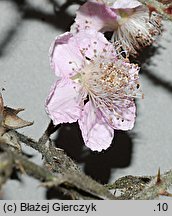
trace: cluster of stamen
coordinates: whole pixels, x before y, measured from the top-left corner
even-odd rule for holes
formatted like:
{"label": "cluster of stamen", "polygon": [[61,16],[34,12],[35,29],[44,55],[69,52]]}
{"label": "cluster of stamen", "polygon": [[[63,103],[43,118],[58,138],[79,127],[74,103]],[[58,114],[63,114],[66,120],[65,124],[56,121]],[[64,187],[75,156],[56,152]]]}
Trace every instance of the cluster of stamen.
{"label": "cluster of stamen", "polygon": [[[88,99],[93,102],[95,107],[101,110],[105,111],[105,114],[111,125],[113,125],[111,114],[107,114],[105,110],[108,110],[115,115],[117,119],[121,119],[121,121],[124,121],[123,114],[123,110],[130,107],[133,99],[139,97],[143,97],[138,80],[139,79],[138,74],[139,69],[138,65],[131,64],[123,58],[117,58],[118,53],[117,55],[106,43],[104,48],[102,48],[102,52],[98,52],[96,48],[97,42],[93,40],[92,44],[88,44],[87,47],[83,48],[80,50],[84,60],[82,67],[73,67],[74,74],[70,77],[73,81],[81,86],[80,90],[82,95],[84,96],[83,100]],[[93,59],[89,59],[87,56],[87,50],[92,46],[94,54]],[[68,62],[73,64],[73,66],[77,65],[73,62]],[[84,97],[87,95],[89,97]]]}
{"label": "cluster of stamen", "polygon": [[154,13],[153,13],[150,18],[149,15],[148,11],[144,11],[146,10],[141,8],[136,10],[135,10],[132,15],[128,15],[128,18],[123,19],[121,16],[121,20],[124,20],[121,25],[119,24],[118,28],[116,31],[116,35],[114,39],[121,41],[122,44],[124,49],[128,51],[131,55],[133,55],[137,54],[137,51],[144,47],[148,46],[152,44],[154,40],[154,36],[158,36],[161,32],[161,28],[162,24],[161,25],[162,18],[158,15]]}
{"label": "cluster of stamen", "polygon": [[115,92],[119,91],[127,85],[129,81],[129,77],[127,73],[124,72],[126,71],[122,69],[124,68],[118,68],[114,63],[110,63],[106,65],[102,66],[103,65],[101,62],[100,67],[102,68],[103,66],[103,72],[101,77],[100,78],[100,83],[105,91],[111,92],[115,93]]}
{"label": "cluster of stamen", "polygon": [[138,70],[135,70],[136,74],[130,76],[129,71],[133,65],[122,64],[122,60],[117,60],[116,62],[104,63],[97,62],[96,59],[94,61],[90,61],[80,72],[79,74],[81,84],[87,93],[89,97],[89,99],[93,101],[96,107],[102,107],[107,108],[110,110],[114,110],[116,105],[118,105],[116,101],[126,99],[133,100],[133,98],[137,97],[138,89],[140,86],[138,83],[138,73],[137,75]]}

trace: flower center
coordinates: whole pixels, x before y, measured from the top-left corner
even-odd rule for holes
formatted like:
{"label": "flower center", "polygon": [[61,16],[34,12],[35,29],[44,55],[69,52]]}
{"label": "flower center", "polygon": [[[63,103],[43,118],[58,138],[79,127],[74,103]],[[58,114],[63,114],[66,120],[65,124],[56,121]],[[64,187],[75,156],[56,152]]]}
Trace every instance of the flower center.
{"label": "flower center", "polygon": [[127,85],[129,80],[128,76],[122,68],[120,68],[116,65],[112,63],[106,65],[105,66],[104,64],[102,74],[100,78],[100,82],[102,86],[102,88],[108,91],[116,93],[115,92],[118,90]]}
{"label": "flower center", "polygon": [[[81,71],[77,72],[71,79],[78,83],[80,83],[83,88],[87,93],[89,97],[89,99],[93,101],[96,107],[106,107],[111,110],[115,109],[114,108],[114,101],[119,98],[126,98],[136,96],[135,91],[138,87],[138,76],[137,74],[130,76],[129,71],[133,65],[122,62],[122,59],[115,62],[108,62],[102,63],[97,59],[87,62]],[[133,83],[132,81],[133,78]]]}

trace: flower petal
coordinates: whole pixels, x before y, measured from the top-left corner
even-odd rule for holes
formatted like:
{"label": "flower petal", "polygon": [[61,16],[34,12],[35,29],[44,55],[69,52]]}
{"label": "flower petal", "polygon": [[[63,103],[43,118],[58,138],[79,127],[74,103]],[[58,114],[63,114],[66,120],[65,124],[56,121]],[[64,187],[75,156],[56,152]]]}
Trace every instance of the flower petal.
{"label": "flower petal", "polygon": [[56,75],[61,78],[68,79],[76,74],[76,72],[80,71],[82,68],[86,60],[85,56],[91,59],[97,55],[103,55],[107,57],[109,55],[114,58],[115,58],[116,54],[113,45],[109,42],[107,40],[102,33],[98,32],[93,29],[89,30],[83,31],[81,31],[73,36],[71,33],[66,33],[56,38],[55,42],[52,45],[50,49],[50,60],[52,69],[54,70]]}
{"label": "flower petal", "polygon": [[81,64],[83,59],[83,57],[79,49],[78,50],[78,45],[76,40],[73,40],[73,34],[68,32],[57,37],[50,47],[50,55],[49,53],[50,59],[50,64],[52,69],[58,77],[68,78],[68,77],[73,75],[74,73],[74,69],[78,68]]}
{"label": "flower petal", "polygon": [[115,13],[111,10],[109,6],[105,4],[91,1],[88,1],[80,7],[76,13],[76,17],[75,21],[74,26],[71,27],[71,30],[79,31],[84,29],[85,30],[91,28],[92,28],[98,31],[104,32],[113,30],[112,26],[115,24],[115,21],[117,17]]}
{"label": "flower petal", "polygon": [[134,126],[136,115],[136,109],[134,101],[130,100],[122,99],[120,100],[119,98],[118,102],[116,99],[115,104],[116,102],[115,110],[111,111],[110,110],[105,108],[101,110],[107,121],[109,125],[115,129],[120,130],[125,130],[123,131],[130,130],[134,127]]}
{"label": "flower petal", "polygon": [[113,3],[112,8],[117,9],[128,9],[135,8],[141,5],[142,5],[139,1],[135,0],[117,0]]}
{"label": "flower petal", "polygon": [[70,80],[66,80],[62,79],[61,80],[57,80],[50,90],[50,93],[46,101],[45,107],[48,114],[53,121],[55,125],[62,123],[70,123],[75,122],[79,119],[81,114],[81,110],[83,106],[83,103],[81,95],[79,93],[79,89],[77,85]]}
{"label": "flower petal", "polygon": [[114,134],[114,130],[105,122],[104,118],[99,110],[96,110],[92,103],[90,101],[85,104],[84,109],[82,113],[81,117],[78,122],[79,122],[80,130],[81,128],[83,138],[86,146],[90,148],[91,150],[96,151],[102,151],[103,149],[107,149],[110,145],[112,141]]}
{"label": "flower petal", "polygon": [[[76,34],[73,39],[74,39],[77,41],[79,48],[84,55],[85,56],[90,59],[92,60],[93,58],[98,57],[109,59],[115,59],[116,57],[116,52],[113,45],[106,39],[102,33],[95,31],[95,29],[92,29],[88,30],[83,30]],[[102,61],[102,60],[103,59],[99,60]]]}

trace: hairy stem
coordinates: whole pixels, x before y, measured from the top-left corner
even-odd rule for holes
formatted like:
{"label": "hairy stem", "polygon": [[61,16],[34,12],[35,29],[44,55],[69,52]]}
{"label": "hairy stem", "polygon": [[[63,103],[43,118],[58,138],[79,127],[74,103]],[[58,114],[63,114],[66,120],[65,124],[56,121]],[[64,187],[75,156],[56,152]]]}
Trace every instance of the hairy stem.
{"label": "hairy stem", "polygon": [[67,176],[68,182],[69,183],[79,190],[91,195],[100,199],[115,199],[115,196],[110,193],[105,187],[92,179],[84,174],[80,170],[73,160],[65,154],[65,152],[61,149],[55,148],[50,142],[48,146],[44,142],[40,142],[41,139],[37,142],[30,138],[24,135],[17,132],[14,132],[21,142],[22,142],[33,148],[41,153],[49,169],[50,170],[55,173],[60,173],[66,176]]}
{"label": "hairy stem", "polygon": [[155,199],[160,195],[166,195],[166,196],[170,195],[167,191],[172,184],[172,170],[171,170],[167,172],[166,172],[160,176],[160,180],[158,181],[157,182],[157,177],[154,177],[147,187],[145,187],[145,189],[136,195],[133,199],[138,200],[150,200]]}

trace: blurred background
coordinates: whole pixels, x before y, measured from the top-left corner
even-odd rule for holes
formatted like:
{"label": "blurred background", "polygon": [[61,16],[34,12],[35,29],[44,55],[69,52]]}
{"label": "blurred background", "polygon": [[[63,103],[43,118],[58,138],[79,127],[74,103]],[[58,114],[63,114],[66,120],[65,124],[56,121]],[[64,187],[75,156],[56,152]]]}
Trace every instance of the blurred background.
{"label": "blurred background", "polygon": [[[64,149],[71,158],[75,160],[85,173],[102,183],[114,182],[117,178],[127,175],[155,175],[160,167],[162,172],[172,169],[172,62],[172,23],[164,20],[164,31],[153,46],[145,50],[137,60],[142,67],[140,76],[145,99],[137,99],[137,117],[135,126],[133,130],[129,132],[115,131],[115,136],[111,147],[102,153],[92,152],[85,147],[77,123],[63,125],[58,132],[53,135],[52,139],[57,146]],[[20,130],[19,131],[38,140],[49,123],[49,119],[45,112],[44,106],[44,102],[48,94],[50,87],[55,79],[55,74],[50,70],[48,52],[51,43],[55,37],[68,30],[73,22],[75,11],[83,1],[75,0],[66,1],[62,0],[0,0],[0,90],[4,98],[5,105],[15,108],[21,107],[27,109],[20,116],[29,121],[34,121],[34,125]],[[23,176],[19,177],[15,176],[4,185],[1,197],[3,199],[43,199],[52,198],[52,191],[47,191],[39,186],[39,182],[29,177]],[[33,157],[30,159],[38,164],[42,164],[41,156],[37,152],[30,148],[22,144],[22,150]]]}

